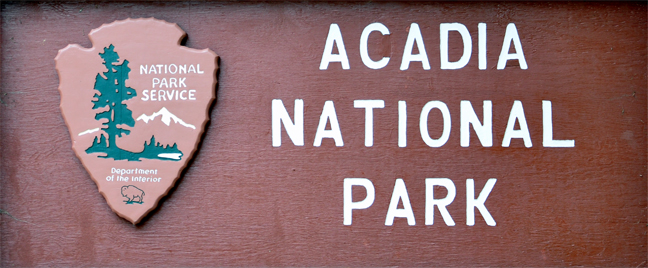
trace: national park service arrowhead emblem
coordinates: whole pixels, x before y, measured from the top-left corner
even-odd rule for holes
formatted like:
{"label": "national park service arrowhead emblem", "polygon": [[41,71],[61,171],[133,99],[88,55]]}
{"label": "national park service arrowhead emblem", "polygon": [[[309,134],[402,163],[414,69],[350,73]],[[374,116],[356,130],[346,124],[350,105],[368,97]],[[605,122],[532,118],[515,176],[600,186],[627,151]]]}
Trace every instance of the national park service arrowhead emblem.
{"label": "national park service arrowhead emblem", "polygon": [[177,25],[152,18],[144,19],[128,19],[103,25],[88,34],[93,46],[88,49],[74,44],[60,50],[55,60],[60,82],[61,110],[71,136],[73,149],[113,211],[122,217],[135,224],[156,207],[161,198],[172,188],[198,147],[209,118],[209,109],[215,97],[217,55],[209,49],[198,50],[179,45],[186,33]]}

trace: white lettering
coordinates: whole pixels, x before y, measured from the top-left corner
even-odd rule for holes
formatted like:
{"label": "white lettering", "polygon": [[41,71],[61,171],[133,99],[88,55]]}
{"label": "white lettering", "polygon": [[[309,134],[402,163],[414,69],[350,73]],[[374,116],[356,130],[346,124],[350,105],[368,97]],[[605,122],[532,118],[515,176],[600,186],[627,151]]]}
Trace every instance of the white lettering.
{"label": "white lettering", "polygon": [[175,89],[171,90],[143,90],[142,93],[143,97],[140,99],[143,101],[161,101],[184,100],[196,100],[195,94],[196,90],[178,90]]}
{"label": "white lettering", "polygon": [[[370,207],[373,203],[375,199],[375,189],[372,182],[365,178],[344,178],[343,195],[343,225],[352,225],[352,211],[355,209],[366,209]],[[364,200],[357,202],[353,202],[352,186],[361,186],[365,188],[366,192],[366,196]]]}
{"label": "white lettering", "polygon": [[289,137],[295,146],[303,146],[304,144],[303,110],[303,99],[295,99],[294,110],[294,115],[295,119],[294,124],[291,119],[281,99],[272,99],[272,141],[273,147],[281,147],[281,125],[282,121]]}
{"label": "white lettering", "polygon": [[158,78],[152,78],[152,88],[156,88],[154,87],[160,83],[160,79]]}
{"label": "white lettering", "polygon": [[398,146],[402,148],[406,147],[407,145],[407,120],[406,101],[399,101],[399,111],[398,132]]}
{"label": "white lettering", "polygon": [[[175,64],[170,64],[168,70],[169,68],[169,73],[174,74],[176,74],[178,70],[178,66]],[[173,66],[173,70],[172,72],[172,68]]]}
{"label": "white lettering", "polygon": [[[421,112],[419,125],[420,129],[421,136],[423,140],[428,146],[433,147],[441,147],[448,141],[450,133],[451,127],[451,119],[449,110],[446,104],[440,101],[430,101],[423,107]],[[436,108],[440,110],[442,114],[443,120],[443,131],[441,136],[437,139],[433,139],[429,136],[428,127],[428,117],[431,110]]]}
{"label": "white lettering", "polygon": [[[517,59],[519,63],[521,69],[526,69],[528,68],[522,48],[521,42],[518,33],[517,29],[514,23],[509,23],[507,26],[502,48],[497,65],[497,69],[500,70],[505,69],[507,60],[512,60]],[[513,54],[508,54],[510,47],[511,42],[513,42],[516,52]]]}
{"label": "white lettering", "polygon": [[373,61],[370,57],[368,53],[368,38],[371,32],[375,31],[379,31],[383,35],[389,35],[390,33],[387,27],[381,23],[376,22],[368,25],[363,31],[360,38],[360,52],[361,58],[363,62],[368,68],[373,69],[380,69],[385,67],[388,63],[390,59],[389,57],[384,57],[378,61]]}
{"label": "white lettering", "polygon": [[[342,69],[350,69],[349,61],[346,52],[341,32],[339,26],[334,23],[330,25],[329,32],[327,38],[319,69],[322,70],[326,70],[330,62],[340,62],[342,66]],[[333,44],[335,43],[338,49],[338,54],[333,54]]]}
{"label": "white lettering", "polygon": [[164,101],[162,100],[166,101],[166,95],[164,90],[158,90],[158,95],[159,101]]}
{"label": "white lettering", "polygon": [[468,147],[470,140],[470,126],[472,123],[473,128],[483,147],[492,147],[492,102],[489,100],[483,100],[483,111],[484,123],[481,124],[470,102],[466,100],[462,100],[460,104],[460,145],[463,147]]}
{"label": "white lettering", "polygon": [[[341,132],[336,114],[335,108],[333,102],[329,100],[325,102],[320,118],[319,124],[317,130],[314,141],[313,146],[317,147],[321,146],[322,140],[324,138],[333,138],[335,142],[336,146],[340,147],[344,145]],[[325,130],[328,121],[330,120],[331,128],[330,130]]]}
{"label": "white lettering", "polygon": [[[456,188],[452,180],[445,178],[427,178],[425,182],[426,182],[426,195],[425,218],[425,225],[434,225],[434,207],[437,206],[446,225],[449,226],[455,226],[455,223],[448,211],[446,207],[451,204],[456,196]],[[434,186],[440,186],[446,188],[448,192],[445,198],[439,199],[434,199]]]}
{"label": "white lettering", "polygon": [[474,194],[475,190],[474,185],[474,179],[466,179],[466,210],[467,226],[474,226],[475,222],[475,207],[479,210],[488,226],[497,226],[495,221],[485,206],[485,203],[497,180],[494,178],[490,178],[487,182],[479,195],[478,199],[474,199]]}
{"label": "white lettering", "polygon": [[486,70],[487,68],[487,41],[487,34],[486,30],[487,26],[486,23],[479,23],[478,26],[478,60],[478,66],[480,70]]}
{"label": "white lettering", "polygon": [[[521,101],[515,100],[512,108],[510,114],[505,133],[503,139],[502,143],[502,147],[509,147],[512,138],[522,138],[526,147],[528,148],[532,147],[532,143],[523,108]],[[518,121],[520,126],[520,130],[514,130],[515,122]]]}
{"label": "white lettering", "polygon": [[544,100],[542,101],[543,119],[543,147],[575,147],[575,140],[553,140],[553,133],[552,110],[552,105],[551,101]]}
{"label": "white lettering", "polygon": [[373,147],[373,108],[384,108],[385,105],[383,100],[354,100],[354,108],[365,108],[365,147]]}
{"label": "white lettering", "polygon": [[177,92],[176,90],[172,90],[170,91],[166,91],[167,97],[169,100],[173,100],[175,95],[175,99],[177,100]]}
{"label": "white lettering", "polygon": [[[410,62],[415,61],[420,61],[422,64],[424,70],[430,70],[430,66],[421,32],[419,27],[417,23],[412,23],[410,26],[409,32],[403,54],[400,70],[408,70]],[[417,47],[420,53],[412,56],[414,42],[416,42]]]}
{"label": "white lettering", "polygon": [[[460,23],[440,23],[440,51],[441,69],[460,69],[467,65],[470,59],[472,51],[472,42],[470,34],[466,26]],[[449,31],[458,31],[462,37],[464,49],[462,57],[458,61],[454,62],[450,62],[448,58],[448,41]]]}
{"label": "white lettering", "polygon": [[[386,217],[385,224],[387,226],[392,226],[394,221],[395,217],[407,218],[408,225],[412,226],[415,225],[415,220],[413,212],[405,184],[403,180],[399,178],[395,183],[390,203]],[[403,203],[403,209],[398,209],[398,204],[401,199]]]}

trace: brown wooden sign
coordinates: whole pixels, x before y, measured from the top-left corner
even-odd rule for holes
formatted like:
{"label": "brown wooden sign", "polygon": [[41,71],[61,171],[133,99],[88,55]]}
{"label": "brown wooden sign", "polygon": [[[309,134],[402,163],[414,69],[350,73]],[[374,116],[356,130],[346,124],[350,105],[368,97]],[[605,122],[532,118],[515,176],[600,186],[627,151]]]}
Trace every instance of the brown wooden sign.
{"label": "brown wooden sign", "polygon": [[[0,117],[1,142],[0,239],[2,266],[532,266],[647,266],[647,188],[647,9],[645,3],[220,3],[209,2],[119,3],[2,3],[2,63]],[[59,109],[59,81],[53,58],[70,43],[92,48],[89,31],[114,21],[151,17],[176,24],[189,35],[180,43],[188,48],[207,48],[219,55],[216,94],[199,148],[164,201],[136,226],[112,213],[73,150],[70,136],[86,129],[69,130]],[[149,62],[130,66],[131,71],[150,70]],[[131,101],[143,101],[143,93]]]}

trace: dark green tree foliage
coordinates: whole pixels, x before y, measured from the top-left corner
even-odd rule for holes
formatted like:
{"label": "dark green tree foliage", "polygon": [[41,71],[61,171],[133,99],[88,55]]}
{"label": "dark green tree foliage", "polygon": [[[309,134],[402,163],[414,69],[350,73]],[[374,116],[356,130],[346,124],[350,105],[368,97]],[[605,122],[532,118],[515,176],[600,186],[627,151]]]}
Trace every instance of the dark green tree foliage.
{"label": "dark green tree foliage", "polygon": [[[105,48],[103,53],[98,53],[104,62],[107,72],[103,72],[103,77],[100,73],[96,75],[94,89],[99,92],[94,94],[93,109],[99,109],[107,107],[109,109],[98,113],[94,116],[96,120],[104,120],[102,129],[108,137],[108,141],[102,133],[100,139],[96,136],[93,143],[86,151],[86,153],[104,153],[107,155],[101,157],[119,160],[139,161],[140,158],[179,161],[183,153],[177,149],[177,145],[169,146],[165,146],[155,143],[155,138],[152,136],[149,144],[144,143],[144,150],[138,153],[127,151],[118,147],[115,142],[117,137],[130,134],[130,130],[120,127],[120,125],[125,125],[130,127],[134,127],[135,123],[132,112],[123,101],[131,99],[137,95],[136,90],[125,86],[125,82],[129,77],[130,69],[128,66],[128,60],[124,60],[122,64],[117,64],[119,60],[119,55],[114,50],[112,43],[109,47]],[[177,157],[169,157],[173,154],[180,155]],[[161,154],[167,157],[160,157]]]}
{"label": "dark green tree foliage", "polygon": [[109,146],[113,145],[117,136],[121,137],[124,134],[130,134],[129,130],[118,127],[117,125],[126,125],[132,128],[135,124],[131,110],[128,109],[127,105],[121,102],[132,98],[137,95],[136,91],[132,88],[125,86],[125,81],[128,77],[130,70],[127,59],[121,64],[117,65],[119,58],[118,54],[114,50],[114,46],[111,44],[108,48],[104,48],[104,53],[98,53],[104,60],[104,65],[108,71],[103,73],[106,78],[102,77],[101,74],[97,74],[94,89],[100,92],[94,94],[93,109],[103,108],[108,106],[109,110],[95,114],[95,120],[108,119],[102,124],[107,127],[102,128],[108,136],[109,142]]}

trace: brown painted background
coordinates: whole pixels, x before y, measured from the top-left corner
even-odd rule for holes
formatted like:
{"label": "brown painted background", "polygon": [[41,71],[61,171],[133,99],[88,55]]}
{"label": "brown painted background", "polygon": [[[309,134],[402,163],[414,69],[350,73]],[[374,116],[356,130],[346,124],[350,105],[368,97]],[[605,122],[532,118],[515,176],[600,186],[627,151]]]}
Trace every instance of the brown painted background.
{"label": "brown painted background", "polygon": [[[646,219],[647,11],[645,3],[210,3],[161,2],[79,3],[2,2],[2,64],[0,102],[0,209],[7,212],[0,217],[0,266],[468,266],[646,266]],[[177,23],[188,34],[187,47],[210,48],[221,57],[217,99],[202,146],[177,187],[152,214],[135,227],[111,211],[75,155],[59,109],[58,80],[53,60],[58,50],[73,42],[90,48],[87,33],[101,24],[131,17],[153,17]],[[459,22],[467,26],[474,40],[471,62],[461,70],[439,70],[439,22]],[[271,99],[282,99],[291,113],[295,97],[305,101],[305,147],[293,146],[284,130],[282,147],[271,147]],[[459,101],[470,100],[481,119],[481,101],[493,100],[493,148],[482,148],[473,131],[469,148],[459,146]],[[441,148],[428,148],[419,137],[418,120],[421,108],[429,100],[443,100],[453,116],[450,140]],[[448,208],[457,225],[445,227],[437,210],[434,226],[425,226],[425,178],[448,177],[457,185],[457,198]],[[342,181],[352,177],[370,178],[376,187],[376,200],[370,209],[354,212],[353,226],[342,225]],[[474,177],[478,193],[488,178],[499,179],[486,204],[498,225],[488,227],[477,212],[475,226],[465,226],[465,179]],[[340,24],[352,69],[343,70],[334,62],[325,72],[318,69],[330,23]],[[417,62],[407,71],[398,70],[410,23],[419,23],[432,69],[425,72]],[[405,219],[396,219],[393,226],[383,225],[395,179],[404,178],[416,218],[416,226],[408,226]],[[529,70],[521,70],[513,60],[505,70],[495,70],[506,25],[512,22],[518,27]],[[358,48],[362,28],[373,22],[383,22],[391,32],[390,37],[370,36],[370,55],[391,55],[390,65],[380,70],[370,70],[361,63]],[[500,147],[513,100],[522,100],[534,147],[526,149],[520,139],[514,139],[509,149]],[[335,104],[345,144],[337,148],[329,138],[319,147],[312,146],[323,103],[331,99]],[[575,139],[576,148],[542,148],[542,100],[552,100],[555,139]],[[364,148],[364,110],[352,108],[354,99],[384,99],[387,107],[375,111],[374,147]],[[397,148],[397,101],[408,102],[408,148]],[[477,69],[477,23],[488,24],[488,70]],[[450,60],[458,58],[462,50],[460,40],[451,38]],[[430,124],[439,124],[438,115],[430,117]],[[440,128],[431,127],[431,135],[440,135]]]}

